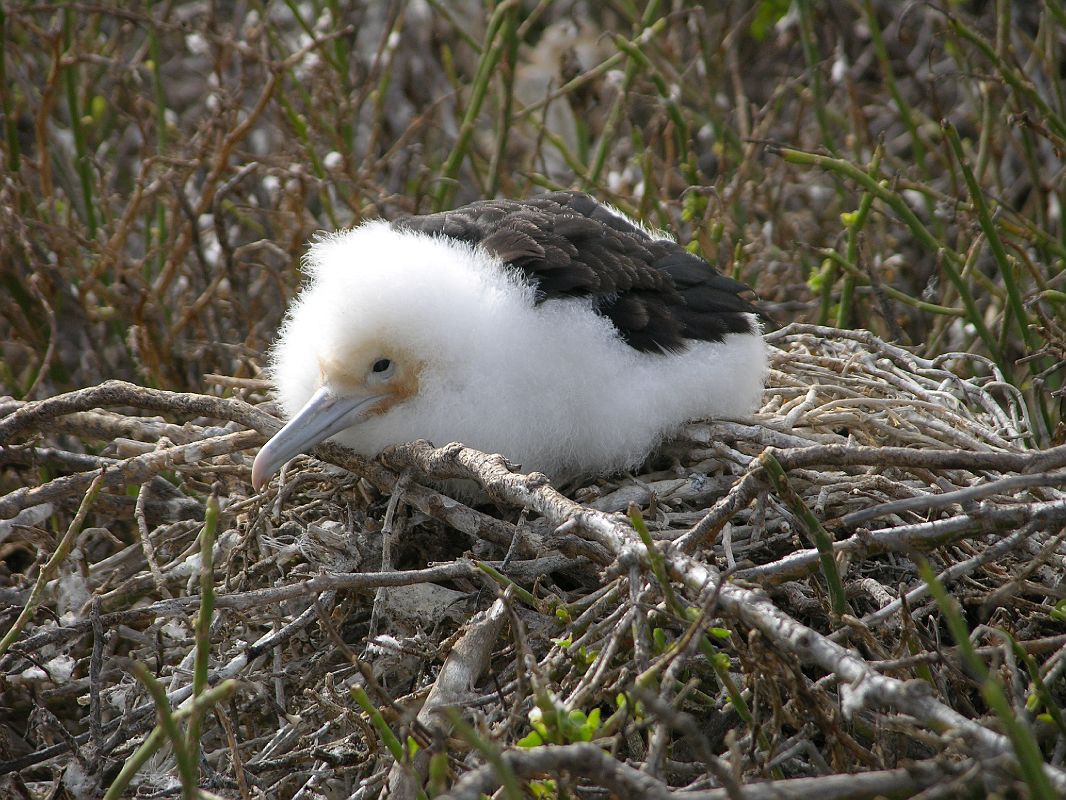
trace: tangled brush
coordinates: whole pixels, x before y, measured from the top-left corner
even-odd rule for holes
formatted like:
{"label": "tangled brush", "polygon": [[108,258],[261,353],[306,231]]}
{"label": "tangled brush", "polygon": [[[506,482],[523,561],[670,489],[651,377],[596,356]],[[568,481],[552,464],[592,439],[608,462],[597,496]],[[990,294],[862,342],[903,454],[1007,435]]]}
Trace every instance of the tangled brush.
{"label": "tangled brush", "polygon": [[[0,545],[4,550],[0,780],[42,791],[64,785],[75,796],[189,789],[241,797],[479,797],[503,787],[504,797],[590,795],[596,785],[621,798],[873,797],[879,794],[1066,792],[1062,675],[1065,666],[1066,447],[1032,450],[1024,403],[990,363],[959,353],[926,360],[864,332],[794,325],[770,335],[772,366],[764,407],[754,422],[694,422],[662,450],[645,473],[555,490],[540,477],[513,472],[503,458],[453,445],[406,444],[369,463],[330,443],[290,465],[277,490],[250,492],[248,452],[278,427],[258,382],[215,379],[226,397],[172,393],[112,382],[37,402],[0,401],[0,450],[8,493],[0,498]],[[465,505],[447,495],[455,480],[478,483],[486,502]]]}

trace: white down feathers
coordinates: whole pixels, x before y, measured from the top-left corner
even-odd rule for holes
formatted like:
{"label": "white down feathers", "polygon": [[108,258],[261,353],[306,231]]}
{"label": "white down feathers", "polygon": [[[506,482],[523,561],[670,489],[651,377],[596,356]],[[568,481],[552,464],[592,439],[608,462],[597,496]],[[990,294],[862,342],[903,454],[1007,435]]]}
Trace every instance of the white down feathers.
{"label": "white down feathers", "polygon": [[596,314],[588,301],[570,298],[534,303],[535,289],[516,271],[478,248],[451,239],[398,230],[380,220],[322,238],[313,245],[304,263],[310,280],[289,311],[271,356],[271,373],[282,408],[291,418],[322,383],[321,362],[343,363],[347,355],[378,347],[392,358],[413,359],[420,364],[417,393],[382,414],[367,419],[331,438],[369,457],[390,445],[422,438],[439,446],[455,440],[484,451],[501,453],[527,471],[542,471],[553,477],[636,467],[665,436],[687,421],[705,417],[744,418],[758,407],[767,370],[766,346],[759,334],[729,334],[721,344],[696,341],[683,353],[642,353],[626,345],[608,319]]}

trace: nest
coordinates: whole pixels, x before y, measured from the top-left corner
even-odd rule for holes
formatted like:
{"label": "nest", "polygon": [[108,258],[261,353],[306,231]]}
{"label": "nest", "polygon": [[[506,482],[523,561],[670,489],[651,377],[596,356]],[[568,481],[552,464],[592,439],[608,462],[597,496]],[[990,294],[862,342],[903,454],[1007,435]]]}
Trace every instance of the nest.
{"label": "nest", "polygon": [[[115,382],[34,403],[0,402],[0,432],[7,494],[0,498],[3,597],[1,781],[39,796],[64,786],[73,796],[95,796],[111,785],[144,796],[175,795],[182,780],[225,797],[415,797],[423,790],[470,799],[504,786],[505,795],[694,798],[893,794],[1033,791],[1042,784],[1064,792],[1061,672],[1066,668],[1063,597],[1066,449],[1033,450],[1023,399],[988,363],[960,353],[927,360],[862,332],[792,326],[771,335],[772,369],[763,410],[754,422],[690,424],[651,461],[647,473],[554,490],[541,476],[513,472],[502,458],[455,445],[402,444],[371,463],[329,444],[297,462],[261,496],[249,489],[249,452],[278,426],[257,385],[231,385],[245,400],[157,391]],[[1025,748],[1057,737],[1056,757],[1034,768]],[[482,503],[461,503],[448,494],[458,480],[480,486]]]}

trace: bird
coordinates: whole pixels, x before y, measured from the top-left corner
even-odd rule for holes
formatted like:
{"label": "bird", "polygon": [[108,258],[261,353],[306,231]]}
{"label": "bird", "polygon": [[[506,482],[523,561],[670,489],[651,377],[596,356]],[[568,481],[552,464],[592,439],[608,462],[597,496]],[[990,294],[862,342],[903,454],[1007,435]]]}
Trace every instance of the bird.
{"label": "bird", "polygon": [[290,459],[329,439],[370,458],[392,445],[423,439],[438,445],[454,442],[503,456],[516,467],[561,481],[592,473],[611,474],[638,467],[665,438],[689,421],[706,418],[747,419],[759,406],[768,366],[758,313],[746,285],[725,275],[663,233],[650,230],[609,205],[581,192],[560,190],[522,200],[486,199],[445,212],[366,222],[345,231],[319,234],[304,257],[305,285],[290,306],[269,355],[268,373],[287,423],[257,452],[251,472],[256,492]]}

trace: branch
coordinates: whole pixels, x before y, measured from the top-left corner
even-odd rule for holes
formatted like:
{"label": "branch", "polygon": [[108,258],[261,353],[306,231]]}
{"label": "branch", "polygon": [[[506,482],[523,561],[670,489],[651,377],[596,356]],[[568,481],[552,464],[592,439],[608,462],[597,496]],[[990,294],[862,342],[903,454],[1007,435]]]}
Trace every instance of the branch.
{"label": "branch", "polygon": [[[560,746],[547,746],[518,750],[510,750],[501,754],[504,762],[518,777],[527,778],[539,775],[556,776],[563,771],[605,788],[622,800],[674,800],[677,796],[662,782],[614,758],[598,746],[590,743],[580,743]],[[501,783],[492,765],[485,765],[464,775],[440,800],[477,800],[485,795],[492,795]]]}
{"label": "branch", "polygon": [[[718,591],[719,608],[763,634],[782,653],[790,653],[802,663],[815,665],[837,676],[842,685],[843,714],[848,717],[865,708],[883,707],[908,714],[936,732],[954,731],[974,744],[985,757],[1012,753],[1010,740],[935,700],[927,683],[902,681],[878,674],[865,660],[779,610],[765,595],[721,580],[718,571],[671,547],[664,553],[674,578],[697,592]],[[468,478],[478,480],[494,497],[534,510],[565,530],[580,530],[620,558],[631,552],[647,563],[648,552],[625,518],[588,509],[560,494],[539,475],[511,474],[503,457],[487,455],[454,443],[438,449],[422,441],[388,449],[382,458],[395,467],[413,467],[433,478]],[[818,448],[801,449],[801,454],[816,450],[835,454],[840,460],[868,460],[878,448],[860,448],[857,456],[846,452],[852,448]],[[1046,764],[1044,770],[1060,791],[1066,791],[1066,772]],[[806,463],[804,455],[792,461],[789,450],[776,455],[782,464]],[[966,453],[947,453],[961,463]],[[905,450],[908,455],[938,455]]]}
{"label": "branch", "polygon": [[242,401],[191,393],[181,393],[152,389],[117,380],[111,380],[95,386],[55,396],[44,400],[27,403],[0,420],[0,444],[12,444],[15,435],[28,429],[41,429],[49,420],[73,413],[111,406],[130,406],[141,409],[178,414],[193,417],[203,416],[232,421],[269,436],[280,428],[280,423],[270,415]]}

